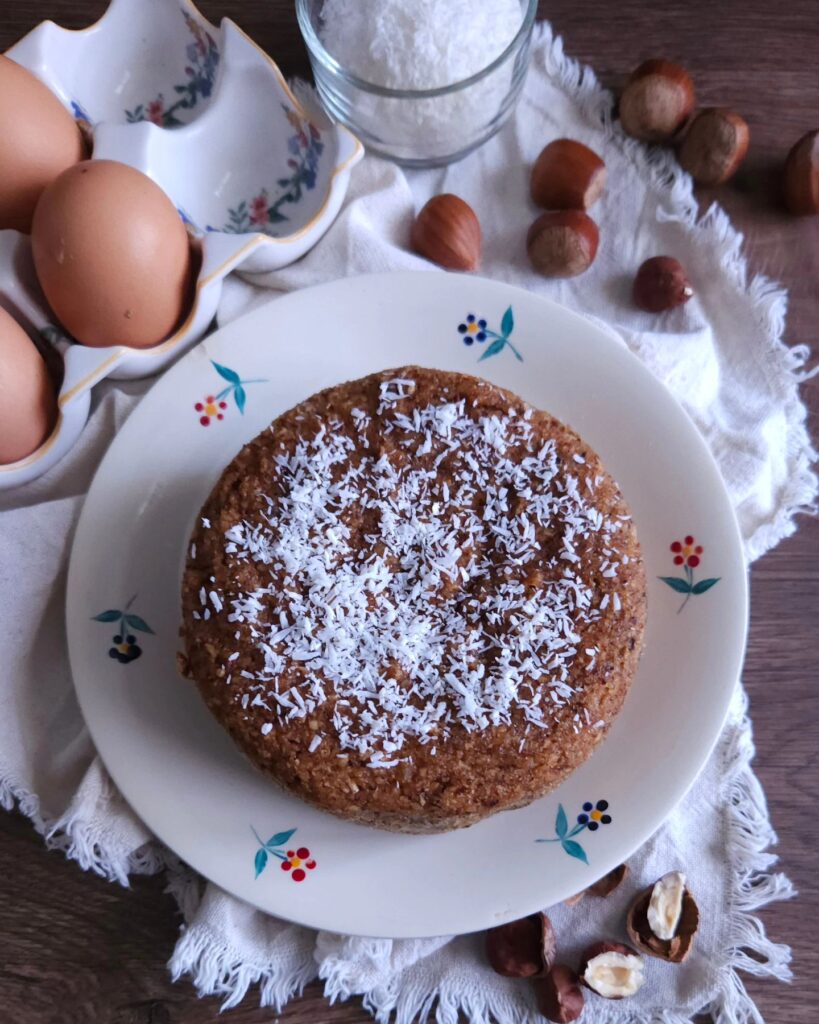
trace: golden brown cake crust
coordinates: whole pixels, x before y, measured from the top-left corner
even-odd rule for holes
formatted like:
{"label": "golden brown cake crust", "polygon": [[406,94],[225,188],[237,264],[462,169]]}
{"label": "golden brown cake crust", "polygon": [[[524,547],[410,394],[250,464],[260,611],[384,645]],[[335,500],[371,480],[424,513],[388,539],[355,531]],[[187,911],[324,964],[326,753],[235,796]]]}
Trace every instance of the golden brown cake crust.
{"label": "golden brown cake crust", "polygon": [[192,539],[182,590],[184,667],[212,711],[252,762],[298,796],[343,817],[403,831],[439,831],[467,825],[499,810],[522,806],[551,789],[589,756],[622,706],[639,659],[645,622],[645,578],[637,537],[619,490],[593,451],[567,426],[494,385],[465,375],[406,366],[328,389],[283,414],[234,458],[206,501]]}

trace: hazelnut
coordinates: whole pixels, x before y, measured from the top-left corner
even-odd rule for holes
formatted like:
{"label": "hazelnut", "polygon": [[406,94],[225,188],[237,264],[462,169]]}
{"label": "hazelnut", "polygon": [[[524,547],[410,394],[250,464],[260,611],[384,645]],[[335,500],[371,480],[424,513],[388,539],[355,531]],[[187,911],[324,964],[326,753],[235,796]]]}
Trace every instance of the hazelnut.
{"label": "hazelnut", "polygon": [[599,995],[606,998],[619,999],[633,995],[641,988],[645,980],[643,960],[630,946],[616,942],[602,941],[587,948],[582,957],[580,972],[580,976],[584,984]]}
{"label": "hazelnut", "polygon": [[603,898],[607,897],[618,888],[623,881],[628,877],[629,869],[626,864],[620,864],[598,880],[592,885],[565,900],[564,905],[573,906],[580,902],[587,894]]}
{"label": "hazelnut", "polygon": [[542,1015],[555,1024],[569,1024],[581,1016],[584,1006],[584,997],[577,974],[566,965],[556,963],[546,977],[535,982],[539,1009]]}
{"label": "hazelnut", "polygon": [[685,884],[685,876],[673,871],[639,894],[629,910],[627,918],[627,929],[630,939],[642,953],[673,963],[681,963],[686,959],[692,949],[699,922],[699,911],[692,894]]}
{"label": "hazelnut", "polygon": [[547,145],[542,151],[533,165],[530,182],[531,197],[536,204],[546,209],[586,209],[598,200],[604,190],[606,182],[606,168],[604,162],[593,150],[581,143],[570,139],[557,139]]}
{"label": "hazelnut", "polygon": [[646,312],[658,313],[686,303],[693,296],[693,290],[679,261],[670,256],[656,256],[648,259],[641,264],[634,281],[632,294],[635,305]]}
{"label": "hazelnut", "polygon": [[479,222],[473,210],[464,200],[453,194],[446,193],[435,196],[429,200],[417,215],[411,230],[411,244],[416,253],[444,268],[453,270],[474,271],[479,266],[481,251],[481,231]]}
{"label": "hazelnut", "polygon": [[569,278],[582,273],[594,262],[599,242],[599,232],[596,224],[585,212],[578,210],[545,212],[531,225],[527,237],[527,250],[530,262],[536,271],[547,277]]}
{"label": "hazelnut", "polygon": [[738,113],[722,108],[706,108],[696,115],[689,126],[680,147],[678,158],[681,165],[699,184],[711,186],[723,183],[735,174],[747,153],[749,142],[749,129],[747,123]]}
{"label": "hazelnut", "polygon": [[682,66],[662,58],[643,62],[631,75],[620,98],[619,107],[619,117],[624,131],[632,137],[649,142],[665,141],[673,137],[691,115],[695,104],[695,93],[692,79]]}
{"label": "hazelnut", "polygon": [[785,201],[788,208],[793,214],[819,214],[819,130],[805,134],[793,147],[789,153],[784,166],[784,187]]}
{"label": "hazelnut", "polygon": [[554,960],[556,944],[554,929],[546,914],[539,912],[518,920],[490,929],[486,934],[486,953],[491,966],[498,973],[507,977],[541,977],[549,971]]}
{"label": "hazelnut", "polygon": [[617,866],[610,871],[589,887],[587,891],[593,895],[603,898],[607,897],[619,887],[628,876],[629,872],[628,865],[624,863]]}

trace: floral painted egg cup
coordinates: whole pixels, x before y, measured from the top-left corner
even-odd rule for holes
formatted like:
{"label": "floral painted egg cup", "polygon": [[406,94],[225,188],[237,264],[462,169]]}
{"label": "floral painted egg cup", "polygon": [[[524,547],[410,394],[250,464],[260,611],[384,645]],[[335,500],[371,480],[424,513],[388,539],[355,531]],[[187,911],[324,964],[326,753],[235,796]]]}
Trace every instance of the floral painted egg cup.
{"label": "floral painted egg cup", "polygon": [[93,133],[93,158],[125,162],[153,178],[173,200],[194,241],[199,266],[192,306],[183,324],[163,343],[146,350],[117,347],[92,349],[74,345],[53,320],[34,281],[28,239],[10,231],[0,231],[0,301],[35,335],[44,331],[64,363],[57,425],[41,448],[19,463],[0,467],[0,490],[22,484],[48,470],[72,447],[87,420],[91,389],[101,378],[140,378],[161,370],[202,337],[213,321],[225,276],[238,267],[253,273],[281,268],[304,255],[328,229],[343,202],[352,168],[363,155],[363,147],[349,132],[309,113],[291,92],[274,62],[227,18],[217,29],[187,0],[113,0],[102,19],[85,30],[67,31],[48,21],[41,24],[8,51],[10,57],[36,74]]}
{"label": "floral painted egg cup", "polygon": [[221,66],[221,31],[207,21],[188,0],[114,0],[98,22],[80,31],[67,30],[49,21],[43,22],[8,51],[7,55],[42,78],[73,113],[93,126],[101,122],[129,122],[149,120],[168,128],[188,123],[203,112],[213,99]]}
{"label": "floral painted egg cup", "polygon": [[274,63],[234,24],[226,19],[222,24],[223,71],[216,100],[192,123],[169,132],[146,120],[139,124],[103,124],[96,130],[95,156],[118,159],[146,172],[171,196],[193,233],[201,239],[204,263],[200,277],[211,278],[239,265],[246,272],[263,272],[281,268],[303,255],[315,244],[335,217],[343,199],[352,166],[363,156],[363,147],[351,134],[306,111],[289,89]]}

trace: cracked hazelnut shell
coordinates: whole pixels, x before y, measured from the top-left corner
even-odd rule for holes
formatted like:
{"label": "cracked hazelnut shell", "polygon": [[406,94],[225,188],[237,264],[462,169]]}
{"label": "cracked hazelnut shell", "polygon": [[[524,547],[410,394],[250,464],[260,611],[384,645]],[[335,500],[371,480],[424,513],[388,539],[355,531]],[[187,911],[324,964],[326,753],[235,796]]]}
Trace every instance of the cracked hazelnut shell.
{"label": "cracked hazelnut shell", "polygon": [[682,910],[674,937],[669,940],[660,939],[652,931],[648,922],[648,909],[654,887],[653,884],[638,895],[628,912],[626,927],[630,939],[639,950],[647,955],[673,963],[681,963],[687,958],[692,948],[699,923],[699,913],[697,905],[687,886],[683,895]]}
{"label": "cracked hazelnut shell", "polygon": [[491,966],[498,973],[507,977],[532,978],[545,976],[551,968],[555,958],[556,942],[554,930],[550,920],[546,914],[540,912],[489,930],[486,934],[486,953]]}
{"label": "cracked hazelnut shell", "polygon": [[578,975],[565,964],[555,964],[547,976],[535,982],[538,1006],[541,1014],[554,1024],[569,1024],[579,1018],[583,1012],[585,1000]]}
{"label": "cracked hazelnut shell", "polygon": [[619,887],[628,876],[629,872],[628,865],[624,863],[619,865],[597,880],[594,884],[564,900],[564,905],[573,906],[580,902],[586,895],[592,895],[601,898],[606,898]]}

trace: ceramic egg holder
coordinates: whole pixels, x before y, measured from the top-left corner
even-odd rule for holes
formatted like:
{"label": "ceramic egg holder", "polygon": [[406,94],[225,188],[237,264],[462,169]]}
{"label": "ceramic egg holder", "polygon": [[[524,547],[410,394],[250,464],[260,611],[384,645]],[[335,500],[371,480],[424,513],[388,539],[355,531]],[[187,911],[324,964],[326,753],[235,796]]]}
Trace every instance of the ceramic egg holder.
{"label": "ceramic egg holder", "polygon": [[361,144],[347,130],[310,115],[288,87],[275,63],[228,18],[216,29],[186,0],[113,0],[102,19],[85,30],[69,31],[44,21],[6,53],[43,80],[77,119],[91,125],[94,158],[118,160],[139,169],[162,187],[187,224],[201,259],[192,306],[181,326],[164,342],[147,350],[124,347],[90,348],[72,342],[54,321],[35,279],[28,237],[13,231],[0,231],[0,303],[32,334],[55,348],[63,360],[63,378],[58,397],[59,417],[51,436],[31,456],[0,468],[0,489],[24,484],[52,467],[75,443],[87,421],[92,387],[104,378],[138,378],[155,373],[200,339],[213,320],[225,276],[236,268],[256,274],[281,268],[305,254],[330,226],[342,203],[352,168],[364,153]]}

